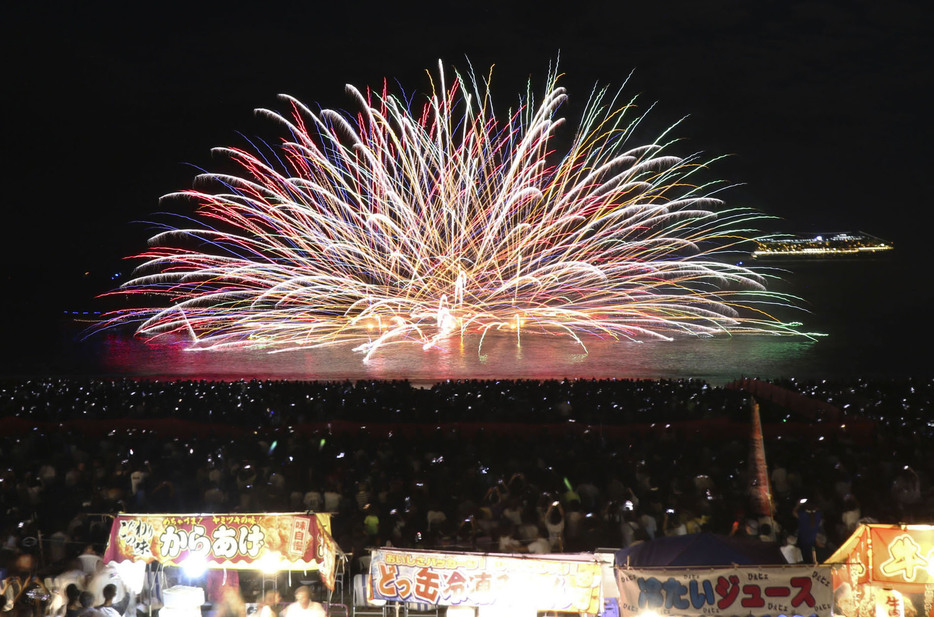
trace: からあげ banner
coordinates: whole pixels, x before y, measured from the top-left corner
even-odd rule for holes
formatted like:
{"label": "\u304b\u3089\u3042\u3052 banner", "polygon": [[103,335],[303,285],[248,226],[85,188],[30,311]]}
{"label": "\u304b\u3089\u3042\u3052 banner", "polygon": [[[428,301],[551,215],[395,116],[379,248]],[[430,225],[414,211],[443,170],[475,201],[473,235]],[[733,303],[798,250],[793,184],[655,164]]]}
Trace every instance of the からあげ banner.
{"label": "\u304b\u3089\u3042\u3052 banner", "polygon": [[330,523],[328,514],[257,514],[219,514],[215,515],[183,514],[120,515],[113,522],[104,561],[141,561],[180,566],[190,559],[202,560],[208,568],[255,569],[266,571],[293,570],[319,570],[326,587],[333,589],[337,547],[329,533]]}
{"label": "\u304b\u3089\u3042\u3052 banner", "polygon": [[831,571],[829,566],[741,566],[732,568],[662,569],[647,569],[615,568],[619,596],[620,617],[632,617],[649,611],[661,616],[701,616],[728,617],[740,615],[744,617],[785,616],[808,616],[831,617],[833,596]]}
{"label": "\u304b\u3089\u3042\u3052 banner", "polygon": [[420,552],[379,549],[372,553],[370,571],[373,599],[450,606],[525,606],[540,611],[553,610],[597,614],[601,608],[601,564],[591,561],[489,554]]}

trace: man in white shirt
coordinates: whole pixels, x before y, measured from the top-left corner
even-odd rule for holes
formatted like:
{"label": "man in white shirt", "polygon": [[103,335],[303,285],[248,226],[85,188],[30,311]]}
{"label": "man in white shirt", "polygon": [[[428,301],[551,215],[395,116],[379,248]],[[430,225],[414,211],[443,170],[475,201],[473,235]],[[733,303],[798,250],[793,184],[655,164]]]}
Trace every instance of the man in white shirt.
{"label": "man in white shirt", "polygon": [[528,545],[527,552],[533,554],[547,554],[551,552],[551,544],[540,529],[536,538]]}
{"label": "man in white shirt", "polygon": [[786,544],[779,548],[781,552],[789,564],[796,564],[804,562],[802,552],[796,544],[797,538],[794,534],[789,534],[786,538]]}
{"label": "man in white shirt", "polygon": [[295,591],[295,601],[288,606],[285,610],[284,617],[327,617],[323,605],[318,602],[312,601],[310,588],[304,585],[299,587]]}
{"label": "man in white shirt", "polygon": [[103,617],[122,617],[122,616],[118,609],[113,606],[113,601],[116,595],[117,591],[116,585],[111,583],[104,586],[102,592],[104,599],[104,603],[96,607],[96,611]]}

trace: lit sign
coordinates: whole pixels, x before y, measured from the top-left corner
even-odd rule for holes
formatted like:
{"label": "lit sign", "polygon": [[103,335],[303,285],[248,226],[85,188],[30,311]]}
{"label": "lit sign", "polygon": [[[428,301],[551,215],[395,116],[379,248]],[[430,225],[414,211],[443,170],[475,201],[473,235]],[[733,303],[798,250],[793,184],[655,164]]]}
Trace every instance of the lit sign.
{"label": "lit sign", "polygon": [[869,527],[870,543],[873,552],[871,581],[883,583],[896,583],[922,585],[934,583],[934,531],[929,530],[911,529],[904,530],[900,529]]}
{"label": "lit sign", "polygon": [[329,519],[327,515],[259,514],[198,515],[120,515],[114,520],[104,558],[106,562],[139,561],[181,566],[190,560],[203,561],[210,568],[281,570],[320,570],[325,584],[333,590],[337,547],[329,533]]}
{"label": "lit sign", "polygon": [[597,614],[601,607],[601,564],[591,561],[563,560],[554,557],[544,558],[486,554],[463,554],[401,551],[380,549],[373,552],[370,568],[373,598],[392,601],[411,602],[448,606],[525,606],[540,611],[564,611]]}
{"label": "lit sign", "polygon": [[733,568],[675,569],[646,569],[616,568],[616,578],[620,593],[619,605],[621,617],[633,617],[648,610],[659,615],[684,616],[789,616],[830,616],[832,607],[832,574],[829,566],[804,566],[752,567],[742,566]]}

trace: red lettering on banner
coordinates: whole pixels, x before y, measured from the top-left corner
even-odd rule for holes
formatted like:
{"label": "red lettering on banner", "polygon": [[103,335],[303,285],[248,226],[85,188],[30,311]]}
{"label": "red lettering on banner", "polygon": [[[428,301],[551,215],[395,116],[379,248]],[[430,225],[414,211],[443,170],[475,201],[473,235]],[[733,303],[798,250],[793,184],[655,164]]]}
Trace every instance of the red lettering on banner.
{"label": "red lettering on banner", "polygon": [[473,578],[475,582],[474,588],[478,591],[483,592],[487,592],[491,590],[491,584],[492,576],[486,572],[482,572]]}
{"label": "red lettering on banner", "polygon": [[893,596],[889,596],[886,600],[886,606],[887,612],[890,617],[898,617],[902,612],[900,604],[899,599]]}
{"label": "red lettering on banner", "polygon": [[440,589],[440,576],[426,567],[422,567],[417,571],[415,581],[415,597],[425,602],[433,604],[437,601]]}
{"label": "red lettering on banner", "polygon": [[760,608],[764,606],[765,602],[761,594],[761,588],[757,585],[743,585],[743,592],[747,595],[741,601],[741,606],[749,608]]}
{"label": "red lettering on banner", "polygon": [[398,591],[398,595],[404,600],[408,600],[412,593],[412,584],[410,580],[404,577],[402,577],[396,580],[396,587]]}
{"label": "red lettering on banner", "polygon": [[395,581],[398,574],[398,567],[393,565],[378,564],[379,574],[377,579],[376,586],[379,595],[386,597],[395,597],[396,589]]}
{"label": "red lettering on banner", "polygon": [[722,576],[718,577],[716,588],[716,592],[721,598],[717,603],[718,608],[722,610],[727,608],[733,604],[738,596],[740,591],[739,580],[737,576],[731,575],[728,580]]}
{"label": "red lettering on banner", "polygon": [[448,577],[446,581],[445,596],[457,604],[467,596],[467,578],[459,572],[455,570]]}
{"label": "red lettering on banner", "polygon": [[796,608],[802,604],[806,604],[810,607],[814,607],[816,603],[814,598],[811,593],[812,581],[809,577],[793,577],[791,580],[791,585],[799,590],[797,594],[791,601],[792,606]]}

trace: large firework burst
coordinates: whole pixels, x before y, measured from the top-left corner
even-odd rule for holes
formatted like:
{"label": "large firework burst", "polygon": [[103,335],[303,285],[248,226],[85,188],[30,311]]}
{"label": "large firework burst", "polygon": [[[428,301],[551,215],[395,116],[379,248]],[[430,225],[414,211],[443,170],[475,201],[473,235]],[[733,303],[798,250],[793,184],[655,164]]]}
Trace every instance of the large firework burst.
{"label": "large firework burst", "polygon": [[735,333],[794,334],[794,328],[765,312],[769,305],[788,304],[790,298],[767,290],[764,275],[734,264],[759,215],[747,209],[727,208],[714,196],[721,185],[697,180],[707,162],[698,155],[674,156],[668,130],[650,145],[629,144],[631,132],[644,116],[632,113],[634,102],[620,103],[620,91],[594,90],[565,152],[555,152],[554,137],[564,121],[556,116],[567,95],[553,72],[539,101],[527,93],[507,115],[495,116],[488,81],[455,72],[449,84],[440,69],[425,103],[419,107],[388,91],[347,89],[359,110],[355,115],[329,110],[315,112],[290,96],[283,96],[288,113],[257,110],[285,127],[287,135],[278,148],[216,149],[237,165],[237,174],[208,173],[198,177],[199,188],[168,195],[195,201],[196,216],[181,227],[168,227],[153,237],[133,278],[113,294],[164,298],[158,307],[115,311],[102,323],[106,327],[132,321],[144,337],[183,334],[198,349],[238,346],[267,346],[275,351],[351,342],[367,356],[391,344],[412,342],[428,347],[450,337],[485,334],[502,328],[525,334],[566,335],[583,346],[586,334],[635,340]]}

